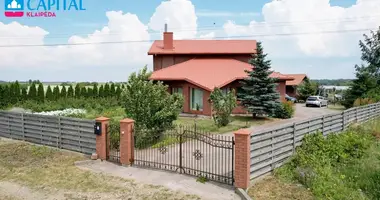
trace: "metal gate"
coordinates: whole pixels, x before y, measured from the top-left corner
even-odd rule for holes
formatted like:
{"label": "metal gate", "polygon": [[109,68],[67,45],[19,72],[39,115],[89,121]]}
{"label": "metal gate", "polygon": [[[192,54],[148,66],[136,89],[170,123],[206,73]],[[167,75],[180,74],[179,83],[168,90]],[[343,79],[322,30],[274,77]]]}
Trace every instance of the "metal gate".
{"label": "metal gate", "polygon": [[232,185],[234,182],[234,138],[231,136],[218,135],[207,133],[201,130],[196,130],[196,127],[178,127],[163,131],[155,130],[134,130],[134,139],[135,147],[133,164],[138,166],[154,168],[173,171],[180,173],[204,178],[210,180]]}
{"label": "metal gate", "polygon": [[[118,127],[113,125],[107,124],[106,128],[107,136],[107,160],[116,163],[120,163],[120,132]],[[111,127],[112,125],[112,129]]]}

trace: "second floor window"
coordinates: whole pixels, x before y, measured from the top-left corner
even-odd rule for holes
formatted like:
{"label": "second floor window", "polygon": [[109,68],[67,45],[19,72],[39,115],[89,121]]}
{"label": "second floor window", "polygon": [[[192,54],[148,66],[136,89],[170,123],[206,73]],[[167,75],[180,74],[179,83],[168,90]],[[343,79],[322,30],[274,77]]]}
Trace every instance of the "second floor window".
{"label": "second floor window", "polygon": [[183,95],[183,91],[181,87],[173,87],[172,90],[172,94],[179,93],[177,94]]}

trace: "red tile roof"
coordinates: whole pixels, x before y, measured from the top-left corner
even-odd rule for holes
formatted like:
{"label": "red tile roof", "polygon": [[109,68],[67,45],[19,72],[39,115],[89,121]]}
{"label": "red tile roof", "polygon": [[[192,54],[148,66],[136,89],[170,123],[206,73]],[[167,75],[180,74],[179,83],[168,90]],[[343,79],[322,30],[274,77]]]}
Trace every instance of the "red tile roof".
{"label": "red tile roof", "polygon": [[287,81],[286,84],[287,85],[292,86],[296,86],[302,83],[302,81],[308,76],[305,74],[286,74],[286,75],[294,78],[294,80]]}
{"label": "red tile roof", "polygon": [[[252,66],[250,64],[235,59],[223,58],[196,58],[188,61],[177,64],[157,71],[153,72],[150,78],[152,80],[168,81],[171,80],[183,80],[191,83],[197,86],[206,90],[211,91],[216,87],[221,88],[234,81],[243,79],[247,77],[245,70],[251,70]],[[271,77],[277,78],[281,80],[292,80],[293,78],[282,74],[277,72],[271,73]]]}
{"label": "red tile roof", "polygon": [[173,43],[174,49],[163,49],[163,40],[156,40],[152,45],[147,55],[162,54],[250,54],[255,53],[256,47],[256,40],[174,40]]}

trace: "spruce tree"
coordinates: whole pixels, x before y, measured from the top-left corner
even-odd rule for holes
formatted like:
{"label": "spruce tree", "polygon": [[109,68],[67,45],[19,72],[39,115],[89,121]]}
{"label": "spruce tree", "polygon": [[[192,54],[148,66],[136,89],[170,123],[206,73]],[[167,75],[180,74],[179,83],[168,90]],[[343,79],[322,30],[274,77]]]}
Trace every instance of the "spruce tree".
{"label": "spruce tree", "polygon": [[119,99],[121,95],[122,91],[121,87],[119,87],[121,86],[117,87],[116,92],[116,97]]}
{"label": "spruce tree", "polygon": [[48,85],[46,93],[46,100],[51,101],[55,100],[54,99],[52,90],[50,86],[51,85]]}
{"label": "spruce tree", "polygon": [[241,82],[242,90],[238,92],[238,96],[242,106],[243,106],[255,117],[258,115],[268,115],[270,116],[274,114],[275,110],[280,104],[280,97],[278,92],[276,88],[277,84],[276,85],[277,79],[270,77],[273,72],[271,69],[271,64],[270,60],[266,60],[267,54],[264,53],[263,48],[261,42],[258,42],[256,52],[248,62],[252,65],[252,70],[247,70],[248,77]]}
{"label": "spruce tree", "polygon": [[102,84],[99,89],[99,97],[104,97],[104,88]]}
{"label": "spruce tree", "polygon": [[21,93],[21,99],[22,101],[26,101],[28,98],[27,89],[24,87],[23,86]]}
{"label": "spruce tree", "polygon": [[15,94],[15,85],[14,83],[10,83],[9,88],[9,92],[8,90],[10,102],[11,104],[15,104],[17,101]]}
{"label": "spruce tree", "polygon": [[54,87],[53,92],[53,100],[58,100],[60,97],[60,91],[58,85]]}
{"label": "spruce tree", "polygon": [[73,98],[74,96],[74,90],[72,86],[73,85],[70,85],[67,92],[67,98]]}
{"label": "spruce tree", "polygon": [[2,109],[6,107],[6,100],[5,89],[1,84],[0,87],[0,109]]}
{"label": "spruce tree", "polygon": [[93,89],[89,87],[87,90],[87,96],[88,98],[92,98],[93,96],[92,97],[93,93]]}
{"label": "spruce tree", "polygon": [[93,86],[92,95],[95,99],[96,98],[99,96],[98,90],[98,87],[95,83]]}
{"label": "spruce tree", "polygon": [[109,97],[110,95],[110,87],[108,83],[106,83],[104,87],[104,97]]}
{"label": "spruce tree", "polygon": [[110,87],[110,95],[108,96],[112,97],[115,97],[116,95],[116,90],[115,85],[113,82]]}
{"label": "spruce tree", "polygon": [[36,86],[33,82],[29,88],[28,95],[28,99],[31,100],[37,100],[37,91]]}
{"label": "spruce tree", "polygon": [[85,86],[81,88],[81,97],[86,98],[87,98],[87,93],[88,95],[87,90],[87,89]]}
{"label": "spruce tree", "polygon": [[67,93],[66,86],[62,86],[61,93],[60,92],[60,97],[65,99],[66,97],[67,99]]}
{"label": "spruce tree", "polygon": [[14,84],[14,93],[16,101],[20,101],[21,99],[21,91],[19,82],[16,80],[16,82]]}
{"label": "spruce tree", "polygon": [[9,94],[10,94],[10,85],[9,87],[6,83],[3,87],[3,98],[2,100],[5,106],[7,106],[11,101]]}
{"label": "spruce tree", "polygon": [[81,96],[81,89],[79,84],[80,83],[76,84],[75,89],[74,93],[75,91],[75,98],[80,98]]}
{"label": "spruce tree", "polygon": [[37,100],[40,102],[44,102],[45,98],[45,96],[44,87],[42,83],[39,83],[38,89],[37,92],[37,97],[38,95]]}

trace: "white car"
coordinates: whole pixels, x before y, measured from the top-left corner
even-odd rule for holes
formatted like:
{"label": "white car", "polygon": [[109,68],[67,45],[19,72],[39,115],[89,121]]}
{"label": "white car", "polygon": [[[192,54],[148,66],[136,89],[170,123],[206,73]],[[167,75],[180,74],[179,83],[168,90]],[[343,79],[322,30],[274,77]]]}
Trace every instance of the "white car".
{"label": "white car", "polygon": [[321,96],[311,96],[307,98],[306,103],[306,107],[313,106],[319,106],[317,107],[327,106],[328,104],[328,100],[325,98]]}

